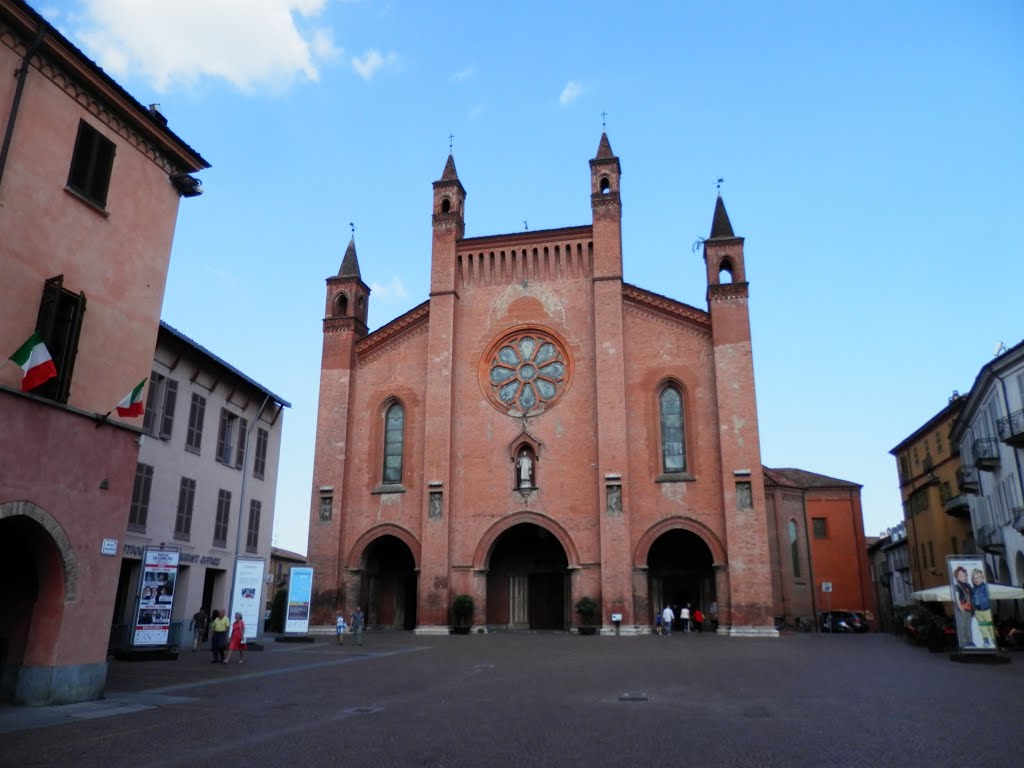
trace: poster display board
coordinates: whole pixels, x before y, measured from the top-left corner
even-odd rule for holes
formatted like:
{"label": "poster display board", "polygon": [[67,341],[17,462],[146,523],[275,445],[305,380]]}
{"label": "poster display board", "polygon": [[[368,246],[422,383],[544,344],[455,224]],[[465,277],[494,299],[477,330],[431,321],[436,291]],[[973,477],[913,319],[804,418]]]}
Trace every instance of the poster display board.
{"label": "poster display board", "polygon": [[175,549],[146,549],[143,554],[142,567],[132,641],[132,646],[167,646],[172,617],[174,596],[179,560],[179,551]]}
{"label": "poster display board", "polygon": [[233,624],[235,612],[241,613],[245,628],[245,640],[256,639],[263,617],[262,592],[265,560],[261,558],[239,558],[235,564],[234,590],[231,600],[231,608],[229,619]]}
{"label": "poster display board", "polygon": [[289,586],[284,633],[307,633],[309,624],[311,595],[312,590],[313,568],[309,567],[292,567],[290,571]]}
{"label": "poster display board", "polygon": [[982,556],[955,555],[946,557],[956,630],[958,647],[961,652],[996,652],[997,648],[990,593],[985,573],[984,562]]}

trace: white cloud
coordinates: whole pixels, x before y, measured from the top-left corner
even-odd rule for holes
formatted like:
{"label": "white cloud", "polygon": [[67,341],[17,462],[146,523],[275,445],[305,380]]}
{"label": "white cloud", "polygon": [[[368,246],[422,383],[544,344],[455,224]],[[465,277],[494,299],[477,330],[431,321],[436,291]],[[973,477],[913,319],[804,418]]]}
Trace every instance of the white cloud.
{"label": "white cloud", "polygon": [[560,104],[566,105],[575,100],[583,91],[583,85],[578,81],[569,81],[563,89],[559,98]]}
{"label": "white cloud", "polygon": [[389,283],[382,285],[375,282],[371,283],[371,291],[374,297],[379,298],[403,298],[407,296],[407,292],[400,278],[396,275]]}
{"label": "white cloud", "polygon": [[194,0],[83,0],[84,9],[74,32],[98,63],[118,78],[133,72],[149,79],[157,90],[192,84],[206,77],[225,79],[243,91],[261,84],[284,85],[300,75],[313,82],[319,78],[317,63],[338,55],[329,29],[309,29],[297,23],[320,15],[328,0]]}
{"label": "white cloud", "polygon": [[382,56],[377,50],[371,48],[362,58],[356,57],[352,57],[351,62],[353,67],[362,79],[367,81],[371,80],[378,71],[385,67],[392,67],[396,65],[397,61],[397,54],[393,52],[388,53],[386,56]]}
{"label": "white cloud", "polygon": [[456,82],[461,82],[467,80],[475,74],[475,68],[473,65],[469,65],[452,75],[452,80]]}

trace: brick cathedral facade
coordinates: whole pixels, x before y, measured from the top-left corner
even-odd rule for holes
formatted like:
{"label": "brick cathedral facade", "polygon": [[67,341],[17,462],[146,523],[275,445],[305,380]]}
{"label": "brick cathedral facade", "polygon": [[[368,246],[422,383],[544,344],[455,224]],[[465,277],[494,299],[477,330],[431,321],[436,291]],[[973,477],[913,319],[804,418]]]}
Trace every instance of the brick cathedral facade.
{"label": "brick cathedral facade", "polygon": [[775,635],[772,563],[756,408],[743,238],[735,236],[721,197],[716,202],[710,235],[704,243],[708,308],[697,308],[623,281],[619,160],[604,133],[590,167],[592,222],[584,226],[465,238],[466,193],[450,155],[433,192],[431,283],[428,300],[370,334],[366,325],[370,290],[361,278],[354,242],[350,243],[337,276],[328,278],[308,557],[315,570],[313,623],[328,623],[335,610],[363,606],[371,626],[404,627],[423,633],[448,632],[454,596],[468,593],[474,600],[473,625],[492,628],[570,628],[578,622],[573,606],[584,595],[596,599],[604,632],[621,615],[621,632],[644,631],[665,603],[714,612],[722,633]]}

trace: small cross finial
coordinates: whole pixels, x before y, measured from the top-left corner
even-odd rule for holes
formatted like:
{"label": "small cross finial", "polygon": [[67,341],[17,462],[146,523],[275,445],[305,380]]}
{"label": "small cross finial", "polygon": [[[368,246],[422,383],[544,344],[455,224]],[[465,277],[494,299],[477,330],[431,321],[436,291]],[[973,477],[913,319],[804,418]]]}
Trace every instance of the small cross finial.
{"label": "small cross finial", "polygon": [[723,178],[718,177],[716,181],[716,189],[719,193],[720,195],[720,188],[722,183],[724,182],[724,178]]}
{"label": "small cross finial", "polygon": [[449,137],[449,151],[451,155],[453,144],[453,139],[455,138],[454,134],[449,134],[448,139]]}
{"label": "small cross finial", "polygon": [[528,231],[528,225],[527,220],[523,220],[524,227],[524,231]]}
{"label": "small cross finial", "polygon": [[353,222],[349,222],[349,224],[351,231],[352,236],[354,237],[355,226]]}
{"label": "small cross finial", "polygon": [[607,113],[603,110],[601,114],[602,118],[602,129],[604,130],[606,127],[606,121]]}

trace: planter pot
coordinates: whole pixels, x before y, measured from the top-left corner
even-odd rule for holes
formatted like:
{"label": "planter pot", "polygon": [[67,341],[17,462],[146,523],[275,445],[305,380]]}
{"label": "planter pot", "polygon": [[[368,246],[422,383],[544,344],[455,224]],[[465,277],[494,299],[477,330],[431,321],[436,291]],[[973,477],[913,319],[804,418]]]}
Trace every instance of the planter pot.
{"label": "planter pot", "polygon": [[456,626],[452,628],[453,634],[464,635],[468,635],[470,632],[471,626]]}
{"label": "planter pot", "polygon": [[581,635],[596,635],[598,632],[598,627],[594,626],[578,626],[578,633]]}

